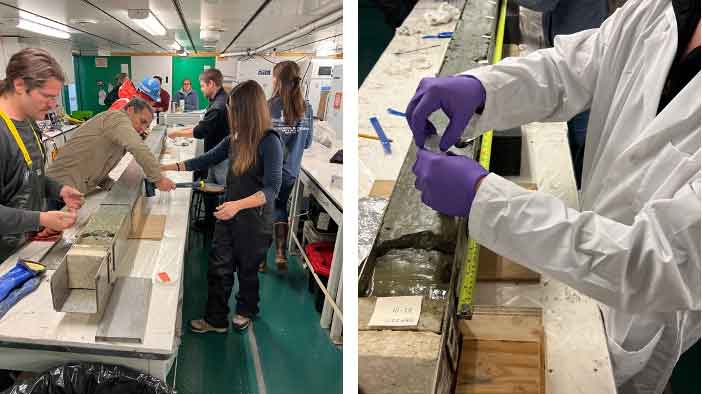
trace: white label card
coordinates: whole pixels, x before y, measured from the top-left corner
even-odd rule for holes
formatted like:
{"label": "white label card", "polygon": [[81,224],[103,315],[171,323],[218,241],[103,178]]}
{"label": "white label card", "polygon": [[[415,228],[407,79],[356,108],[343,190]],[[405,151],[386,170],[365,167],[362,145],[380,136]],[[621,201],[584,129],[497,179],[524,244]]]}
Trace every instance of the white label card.
{"label": "white label card", "polygon": [[422,296],[399,296],[397,297],[383,297],[377,298],[374,310],[369,322],[369,326],[417,326],[421,312]]}

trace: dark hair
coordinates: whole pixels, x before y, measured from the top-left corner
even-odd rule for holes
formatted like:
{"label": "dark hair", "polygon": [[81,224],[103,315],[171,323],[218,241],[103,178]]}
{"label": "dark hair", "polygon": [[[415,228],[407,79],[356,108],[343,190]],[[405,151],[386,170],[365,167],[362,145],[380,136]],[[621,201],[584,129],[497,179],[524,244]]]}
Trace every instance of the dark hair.
{"label": "dark hair", "polygon": [[294,126],[303,116],[305,112],[305,105],[300,85],[301,81],[300,74],[300,69],[297,63],[290,61],[284,61],[275,65],[273,70],[273,74],[276,79],[273,95],[281,97],[283,104],[283,112],[286,123],[290,126]]}
{"label": "dark hair", "polygon": [[157,75],[154,75],[153,78],[158,80],[161,85],[162,83],[163,82],[161,77]]}
{"label": "dark hair", "polygon": [[184,84],[186,81],[190,83],[191,85],[192,83],[192,81],[188,78],[184,78],[186,79],[183,79],[182,83]]}
{"label": "dark hair", "polygon": [[256,163],[258,146],[265,133],[271,126],[270,112],[265,98],[265,94],[261,86],[253,80],[248,80],[238,85],[232,89],[228,97],[227,105],[228,119],[230,128],[233,163],[231,163],[234,174],[240,175]]}
{"label": "dark hair", "polygon": [[217,69],[211,68],[202,72],[199,77],[200,80],[206,83],[210,81],[214,82],[217,87],[221,87],[223,83],[223,74]]}
{"label": "dark hair", "polygon": [[134,97],[127,103],[123,109],[126,112],[128,108],[133,108],[135,112],[140,112],[146,109],[153,115],[154,111],[153,107],[149,103],[142,99],[138,97]]}
{"label": "dark hair", "polygon": [[115,77],[115,81],[119,84],[123,83],[124,81],[128,76],[126,73],[118,73]]}
{"label": "dark hair", "polygon": [[15,91],[14,82],[17,79],[23,79],[28,91],[41,87],[49,80],[55,79],[61,82],[65,82],[65,77],[60,65],[48,52],[42,49],[34,48],[26,48],[12,55],[6,67],[6,76],[4,80],[0,81],[0,96]]}

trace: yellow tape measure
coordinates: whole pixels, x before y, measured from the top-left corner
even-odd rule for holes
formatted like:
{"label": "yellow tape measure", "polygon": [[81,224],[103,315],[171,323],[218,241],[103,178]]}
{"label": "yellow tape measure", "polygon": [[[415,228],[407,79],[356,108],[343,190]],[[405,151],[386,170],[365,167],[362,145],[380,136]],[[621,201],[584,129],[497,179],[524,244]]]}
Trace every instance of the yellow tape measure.
{"label": "yellow tape measure", "polygon": [[[458,317],[462,319],[471,319],[474,305],[473,300],[474,291],[477,280],[479,253],[480,246],[473,239],[467,239],[467,251],[463,266],[457,312]],[[506,9],[507,1],[503,0],[500,6],[495,45],[493,55],[493,64],[501,61],[501,56],[504,37],[504,28],[506,16]],[[479,154],[479,162],[484,168],[489,170],[493,135],[493,131],[491,130],[484,133],[481,138],[481,146]]]}

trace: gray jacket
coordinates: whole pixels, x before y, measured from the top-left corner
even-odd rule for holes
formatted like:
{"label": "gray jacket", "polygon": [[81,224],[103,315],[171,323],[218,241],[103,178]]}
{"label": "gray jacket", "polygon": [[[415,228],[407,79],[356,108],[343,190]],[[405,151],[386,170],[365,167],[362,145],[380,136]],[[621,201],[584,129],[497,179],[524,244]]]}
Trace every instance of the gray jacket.
{"label": "gray jacket", "polygon": [[199,109],[199,100],[197,92],[191,89],[190,92],[187,93],[182,90],[178,91],[172,101],[177,103],[181,100],[184,100],[185,104],[184,112],[194,111]]}

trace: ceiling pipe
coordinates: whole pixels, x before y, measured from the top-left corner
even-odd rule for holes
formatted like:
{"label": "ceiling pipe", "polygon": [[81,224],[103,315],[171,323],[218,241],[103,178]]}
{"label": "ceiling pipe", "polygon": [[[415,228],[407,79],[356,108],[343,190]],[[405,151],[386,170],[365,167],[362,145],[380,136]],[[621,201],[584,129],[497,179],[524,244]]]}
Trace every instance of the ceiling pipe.
{"label": "ceiling pipe", "polygon": [[236,52],[222,53],[220,57],[244,56],[248,56],[263,52],[296,39],[300,38],[322,28],[335,24],[343,19],[343,9],[340,8],[321,18],[310,23],[306,26],[288,33],[264,44],[257,48],[256,49]]}
{"label": "ceiling pipe", "polygon": [[324,28],[343,20],[343,9],[339,8],[331,13],[299,29],[284,35],[265,44],[256,49],[257,52],[265,51],[286,43],[293,40],[304,36],[316,30]]}
{"label": "ceiling pipe", "polygon": [[271,2],[271,0],[265,0],[256,11],[249,19],[242,28],[233,38],[230,42],[225,48],[222,53],[226,52],[234,43],[246,30],[249,26]]}
{"label": "ceiling pipe", "polygon": [[192,38],[191,33],[187,24],[185,18],[182,8],[181,8],[179,0],[173,0],[173,4],[179,16],[182,25],[190,42],[194,52],[195,52],[196,55],[198,52],[197,47],[196,47]]}

